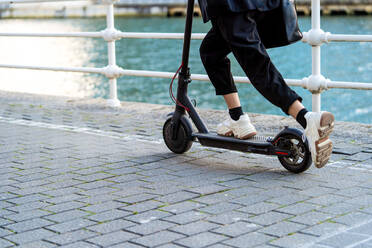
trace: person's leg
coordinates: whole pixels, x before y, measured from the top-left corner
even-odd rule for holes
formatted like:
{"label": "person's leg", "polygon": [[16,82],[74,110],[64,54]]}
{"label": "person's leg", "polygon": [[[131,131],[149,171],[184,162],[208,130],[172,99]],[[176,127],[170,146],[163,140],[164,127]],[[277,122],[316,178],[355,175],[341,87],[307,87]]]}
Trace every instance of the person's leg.
{"label": "person's leg", "polygon": [[300,101],[296,100],[289,108],[288,110],[288,114],[294,118],[305,130],[307,126],[307,122],[305,116],[308,111],[307,110]]}
{"label": "person's leg", "polygon": [[290,115],[301,123],[305,130],[305,134],[309,142],[310,147],[314,164],[319,168],[325,165],[330,157],[332,150],[332,143],[328,138],[333,129],[334,122],[334,118],[332,114],[328,112],[315,113],[307,111],[301,103],[302,98],[287,86],[282,76],[273,64],[264,46],[261,41],[257,31],[255,19],[258,12],[251,11],[246,14],[242,13],[233,14],[221,18],[218,24],[220,31],[224,38],[230,45],[232,51],[237,60],[255,88],[268,100],[273,104],[281,108],[283,112]]}
{"label": "person's leg", "polygon": [[216,95],[227,95],[233,93],[238,93],[231,73],[230,66],[231,68],[230,61],[227,56],[231,52],[230,48],[220,34],[218,29],[216,29],[215,25],[215,21],[212,21],[212,27],[203,40],[199,49],[200,53],[201,60],[208,75],[214,87],[215,87]]}
{"label": "person's leg", "polygon": [[[229,44],[224,40],[215,24],[215,21],[212,21],[212,27],[211,29],[203,40],[200,49],[200,56],[207,73],[216,91],[216,95],[222,95],[224,98],[229,110],[230,119],[229,119],[218,126],[217,133],[221,135],[228,136],[234,135],[239,138],[244,139],[249,138],[255,135],[256,131],[254,127],[250,122],[248,115],[244,115],[241,107],[239,98],[235,84],[230,69],[230,61],[226,56],[231,52]],[[239,117],[243,116],[243,118]]]}
{"label": "person's leg", "polygon": [[232,93],[223,95],[225,101],[229,109],[238,108],[236,107],[241,107],[241,105],[239,97],[237,91],[236,93]]}
{"label": "person's leg", "polygon": [[273,104],[279,107],[287,114],[290,106],[297,100],[301,102],[302,98],[289,88],[280,74],[273,64],[262,43],[256,28],[254,17],[258,12],[254,11],[250,11],[248,14],[242,13],[227,15],[219,19],[218,26],[223,38],[228,42],[235,57],[250,80],[253,86],[268,100]]}

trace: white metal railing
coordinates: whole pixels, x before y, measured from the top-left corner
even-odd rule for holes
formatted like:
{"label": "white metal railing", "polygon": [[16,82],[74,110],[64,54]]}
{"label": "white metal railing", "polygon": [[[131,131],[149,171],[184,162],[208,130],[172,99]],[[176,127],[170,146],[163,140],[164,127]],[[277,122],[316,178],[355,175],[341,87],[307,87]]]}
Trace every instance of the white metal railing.
{"label": "white metal railing", "polygon": [[[117,78],[123,76],[135,76],[165,78],[172,78],[175,72],[164,72],[140,70],[127,70],[116,66],[115,41],[123,38],[150,39],[183,39],[183,33],[150,33],[122,32],[114,28],[114,4],[115,0],[105,0],[104,3],[107,7],[106,24],[107,28],[99,32],[80,32],[58,33],[0,33],[0,36],[25,37],[73,37],[102,38],[108,43],[108,65],[102,68],[84,67],[56,67],[25,65],[18,65],[0,64],[0,68],[11,68],[41,70],[63,71],[68,72],[99,73],[104,75],[109,79],[110,91],[110,97],[107,102],[111,106],[119,106],[120,102],[117,97]],[[312,94],[312,107],[313,111],[320,111],[321,107],[321,100],[320,95],[322,91],[332,88],[357,89],[364,90],[372,90],[372,83],[356,82],[348,82],[332,81],[322,76],[320,67],[321,63],[320,48],[323,43],[336,42],[372,42],[372,35],[354,35],[332,34],[328,32],[324,32],[320,27],[320,0],[312,0],[312,28],[309,32],[304,32],[303,42],[307,43],[312,46],[312,74],[308,77],[301,79],[285,79],[286,83],[291,86],[301,86],[309,90]],[[47,2],[76,1],[78,0],[0,0],[0,3],[16,3]],[[194,74],[190,77],[194,80],[209,81],[208,75]],[[250,83],[249,79],[245,77],[234,77],[235,82]],[[206,34],[194,33],[191,39],[203,39]]]}

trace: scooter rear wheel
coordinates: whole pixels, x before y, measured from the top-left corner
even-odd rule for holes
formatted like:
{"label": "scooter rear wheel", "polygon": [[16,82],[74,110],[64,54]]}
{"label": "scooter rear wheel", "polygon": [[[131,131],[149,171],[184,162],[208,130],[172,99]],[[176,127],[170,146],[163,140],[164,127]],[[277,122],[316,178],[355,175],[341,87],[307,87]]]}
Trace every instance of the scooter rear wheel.
{"label": "scooter rear wheel", "polygon": [[184,122],[180,121],[176,139],[172,139],[172,128],[173,130],[172,122],[172,118],[168,118],[163,127],[163,138],[168,148],[173,152],[179,154],[181,154],[187,151],[191,148],[193,141],[192,142],[191,132],[189,131],[191,127],[186,127]]}
{"label": "scooter rear wheel", "polygon": [[307,143],[304,143],[301,137],[296,135],[287,133],[279,137],[281,138],[278,143],[279,147],[286,150],[290,150],[292,154],[291,156],[278,156],[279,161],[283,166],[285,168],[289,171],[295,173],[300,173],[306,171],[310,167],[312,163],[311,154]]}

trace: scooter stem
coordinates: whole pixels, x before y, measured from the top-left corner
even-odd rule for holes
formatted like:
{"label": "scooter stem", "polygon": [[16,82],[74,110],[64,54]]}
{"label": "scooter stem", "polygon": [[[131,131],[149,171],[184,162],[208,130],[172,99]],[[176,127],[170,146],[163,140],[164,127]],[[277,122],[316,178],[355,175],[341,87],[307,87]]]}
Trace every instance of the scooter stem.
{"label": "scooter stem", "polygon": [[192,26],[194,10],[194,6],[195,0],[189,0],[188,3],[187,7],[186,22],[184,36],[183,54],[182,57],[182,65],[181,74],[186,75],[188,71],[189,56],[191,39],[192,30]]}

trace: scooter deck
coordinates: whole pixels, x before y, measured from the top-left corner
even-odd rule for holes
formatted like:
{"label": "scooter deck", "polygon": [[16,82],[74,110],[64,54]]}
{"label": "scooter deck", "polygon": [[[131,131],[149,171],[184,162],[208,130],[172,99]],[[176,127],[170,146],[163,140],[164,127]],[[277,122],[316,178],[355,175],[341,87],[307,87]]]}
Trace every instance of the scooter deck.
{"label": "scooter deck", "polygon": [[192,137],[196,137],[203,146],[206,146],[240,151],[245,152],[251,152],[269,155],[276,155],[274,151],[273,146],[269,141],[271,137],[264,137],[260,136],[247,140],[243,140],[232,137],[227,137],[218,135],[215,133],[194,133]]}

